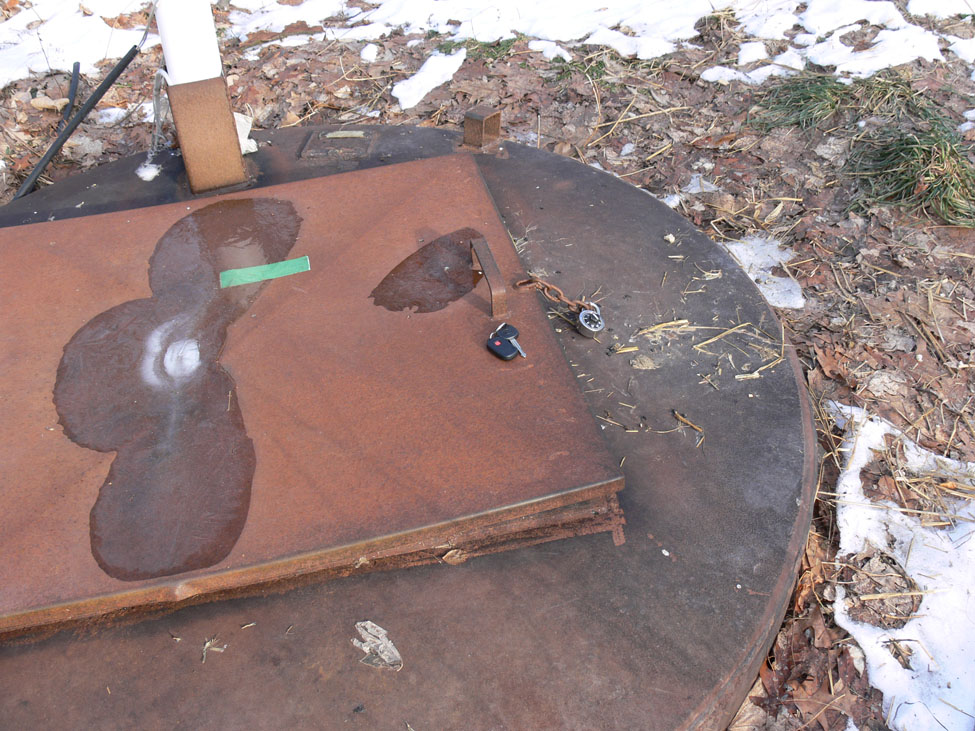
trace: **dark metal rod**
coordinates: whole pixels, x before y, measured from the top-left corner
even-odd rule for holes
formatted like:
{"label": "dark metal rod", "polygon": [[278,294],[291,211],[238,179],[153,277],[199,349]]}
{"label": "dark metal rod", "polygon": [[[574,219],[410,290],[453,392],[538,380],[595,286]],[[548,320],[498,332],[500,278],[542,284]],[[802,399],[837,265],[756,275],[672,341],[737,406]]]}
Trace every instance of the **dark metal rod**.
{"label": "dark metal rod", "polygon": [[102,82],[68,122],[30,174],[24,181],[13,198],[15,200],[31,192],[38,179],[52,159],[60,150],[70,136],[139,52],[139,46],[133,46],[119,62],[115,65]]}
{"label": "dark metal rod", "polygon": [[74,62],[72,71],[72,75],[69,88],[68,98],[68,102],[63,111],[61,122],[58,124],[57,131],[60,132],[64,127],[68,121],[76,100],[80,76],[80,62]]}

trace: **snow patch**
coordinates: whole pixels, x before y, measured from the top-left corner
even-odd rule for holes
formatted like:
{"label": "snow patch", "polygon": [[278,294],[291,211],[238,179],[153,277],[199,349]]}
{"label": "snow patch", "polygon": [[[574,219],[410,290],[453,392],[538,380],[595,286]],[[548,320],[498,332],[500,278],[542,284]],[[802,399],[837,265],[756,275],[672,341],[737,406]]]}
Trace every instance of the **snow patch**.
{"label": "snow patch", "polygon": [[[322,27],[325,20],[347,11],[344,0],[304,0],[299,5],[285,5],[274,2],[257,2],[243,3],[250,6],[242,9],[250,12],[232,11],[228,17],[232,27],[232,34],[246,42],[249,35],[261,31],[281,32],[289,25],[302,22],[311,27]],[[232,4],[240,8],[242,3],[235,0]]]}
{"label": "snow patch", "polygon": [[[944,38],[951,42],[949,50],[966,62],[972,64],[975,60],[975,38],[969,39],[963,39],[948,35]],[[975,1],[972,6],[975,13]]]}
{"label": "snow patch", "polygon": [[869,76],[883,69],[921,59],[930,61],[944,60],[939,47],[939,39],[936,34],[914,25],[907,25],[896,30],[884,29],[878,33],[871,48],[863,51],[857,51],[841,42],[839,37],[846,31],[840,28],[824,41],[805,50],[807,60],[819,65],[836,67],[836,73],[859,77]]}
{"label": "snow patch", "polygon": [[127,109],[116,107],[110,107],[97,110],[95,118],[96,123],[106,125],[112,125],[117,123],[124,119],[128,113]]}
{"label": "snow patch", "polygon": [[745,0],[740,0],[735,3],[735,11],[743,30],[750,35],[759,38],[780,40],[785,38],[785,32],[795,26],[798,21],[795,15],[796,10],[800,4],[800,0],[764,0],[760,2]]}
{"label": "snow patch", "polygon": [[375,62],[378,57],[379,51],[379,47],[373,43],[369,43],[364,46],[360,52],[360,59],[369,64]]}
{"label": "snow patch", "polygon": [[160,173],[162,169],[160,165],[148,162],[144,162],[137,167],[135,172],[138,177],[144,181],[149,182],[156,178]]}
{"label": "snow patch", "polygon": [[956,15],[970,14],[974,12],[972,0],[910,0],[907,7],[909,13],[916,16],[930,16],[935,18],[946,19]]}
{"label": "snow patch", "polygon": [[438,86],[449,81],[460,67],[466,57],[466,49],[462,48],[450,55],[435,53],[427,59],[416,74],[409,78],[398,82],[393,87],[391,93],[398,101],[402,109],[409,109],[419,103],[425,95]]}
{"label": "snow patch", "polygon": [[153,103],[150,101],[139,103],[131,115],[135,121],[140,121],[149,123],[153,123],[155,120],[155,113],[153,107]]}
{"label": "snow patch", "polygon": [[560,58],[567,62],[572,60],[572,54],[557,44],[551,41],[537,40],[529,41],[529,49],[537,52],[541,52],[546,59],[553,60],[556,58]]}
{"label": "snow patch", "polygon": [[[975,465],[944,458],[920,447],[890,424],[856,407],[830,402],[827,406],[836,423],[846,431],[841,451],[846,455],[837,486],[837,520],[840,532],[840,554],[856,554],[872,545],[892,555],[925,593],[916,616],[900,629],[890,630],[856,622],[848,614],[843,587],[838,587],[834,606],[836,622],[853,636],[864,651],[871,684],[884,693],[884,712],[892,728],[899,730],[936,729],[970,731],[975,710],[975,675],[970,668],[975,652],[975,532],[975,505],[970,502],[956,509],[955,526],[942,530],[924,527],[919,520],[887,502],[871,502],[862,491],[860,473],[871,460],[873,451],[885,449],[887,435],[892,435],[903,443],[905,468],[917,475],[929,475],[975,485]],[[894,639],[914,650],[911,669],[903,668],[884,643]]]}
{"label": "snow patch", "polygon": [[772,306],[791,309],[801,309],[806,305],[799,284],[792,278],[773,275],[771,269],[786,263],[795,256],[792,251],[783,248],[775,238],[752,235],[735,242],[722,242],[722,246],[735,258]]}
{"label": "snow patch", "polygon": [[185,339],[176,341],[170,344],[163,357],[163,366],[166,373],[175,380],[182,380],[193,373],[199,366],[201,361],[198,341]]}
{"label": "snow patch", "polygon": [[738,81],[755,85],[764,83],[767,79],[773,76],[792,76],[805,67],[805,60],[799,52],[794,49],[789,49],[774,58],[773,63],[762,66],[749,72],[745,72],[725,66],[718,66],[705,70],[701,75],[701,79],[705,81],[726,84],[732,81]]}
{"label": "snow patch", "polygon": [[741,81],[745,83],[751,83],[749,76],[744,72],[725,66],[716,66],[707,69],[701,73],[701,80],[714,83],[727,84],[733,81]]}
{"label": "snow patch", "polygon": [[894,3],[887,0],[810,0],[806,11],[799,16],[800,23],[811,33],[824,35],[837,29],[864,20],[869,24],[891,28],[900,28],[908,25]]}
{"label": "snow patch", "polygon": [[703,178],[701,174],[696,173],[691,176],[691,180],[682,190],[687,193],[696,194],[721,191],[719,187],[713,183]]}
{"label": "snow patch", "polygon": [[657,37],[651,37],[629,36],[615,30],[607,28],[600,28],[585,40],[585,44],[609,46],[625,57],[634,57],[645,60],[655,58],[676,51],[676,45],[670,41]]}
{"label": "snow patch", "polygon": [[249,137],[254,118],[235,112],[233,114],[239,144],[242,155],[257,152],[258,148],[257,142]]}
{"label": "snow patch", "polygon": [[[94,64],[106,58],[120,58],[134,45],[140,43],[144,28],[126,29],[110,27],[102,18],[113,18],[123,13],[137,10],[146,3],[136,0],[90,0],[84,4],[93,12],[89,15],[83,14],[78,3],[64,2],[60,0],[35,0],[30,7],[0,23],[0,88],[34,73],[43,74],[53,71],[70,72],[75,61],[81,63],[81,74],[97,79],[104,75]],[[144,48],[153,47],[160,41],[154,33],[147,38]]]}
{"label": "snow patch", "polygon": [[[365,10],[350,5],[350,0],[308,0],[292,5],[269,0],[234,0],[229,17],[231,35],[244,40],[258,31],[280,32],[293,23],[306,23],[310,33],[287,36],[249,48],[244,58],[256,59],[265,45],[300,46],[314,40],[373,41],[400,29],[408,34],[441,33],[453,41],[475,40],[489,44],[521,34],[530,38],[529,47],[551,59],[572,59],[564,44],[580,42],[611,47],[624,56],[650,59],[669,53],[698,34],[694,24],[717,11],[731,8],[749,39],[742,46],[738,66],[761,59],[761,39],[784,40],[797,25],[808,31],[793,38],[789,66],[802,69],[806,61],[837,66],[837,73],[864,77],[878,70],[917,59],[940,60],[939,36],[908,22],[891,0],[704,0],[613,0],[589,1],[539,0],[528,5],[512,0],[500,0],[487,6],[468,0],[378,0]],[[18,13],[0,25],[0,86],[35,73],[46,73],[51,69],[68,70],[75,59],[81,60],[83,73],[96,76],[95,61],[119,57],[141,38],[142,29],[112,29],[101,19],[144,8],[148,0],[85,0],[91,15],[85,17],[76,5],[58,0],[34,0],[29,12]],[[746,74],[729,66],[706,70],[704,78],[721,83],[735,81],[758,85],[774,75],[789,74],[778,57],[773,63]],[[909,0],[909,12],[943,17],[972,12],[972,0]],[[883,27],[874,47],[856,52],[839,42],[839,36],[865,22]],[[948,36],[953,51],[966,60],[975,57],[975,44]],[[370,64],[376,44],[366,44],[362,59]],[[159,41],[150,35],[148,46]]]}
{"label": "snow patch", "polygon": [[766,48],[764,42],[760,41],[742,43],[739,50],[738,59],[738,65],[743,66],[768,57],[768,53]]}

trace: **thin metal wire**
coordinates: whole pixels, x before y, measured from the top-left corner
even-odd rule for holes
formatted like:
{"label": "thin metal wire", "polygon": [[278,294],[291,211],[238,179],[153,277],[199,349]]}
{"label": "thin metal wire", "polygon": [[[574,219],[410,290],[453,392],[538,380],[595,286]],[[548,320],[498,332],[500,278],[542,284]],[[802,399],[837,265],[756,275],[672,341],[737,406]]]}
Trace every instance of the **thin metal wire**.
{"label": "thin metal wire", "polygon": [[150,165],[156,155],[164,146],[164,139],[162,131],[164,113],[162,107],[162,86],[165,80],[165,75],[160,68],[156,73],[154,80],[152,101],[153,109],[154,126],[147,158],[146,163]]}
{"label": "thin metal wire", "polygon": [[147,20],[144,33],[141,39],[137,45],[140,51],[147,39],[151,25],[154,19],[154,16],[158,0],[154,0],[150,8],[150,11]]}

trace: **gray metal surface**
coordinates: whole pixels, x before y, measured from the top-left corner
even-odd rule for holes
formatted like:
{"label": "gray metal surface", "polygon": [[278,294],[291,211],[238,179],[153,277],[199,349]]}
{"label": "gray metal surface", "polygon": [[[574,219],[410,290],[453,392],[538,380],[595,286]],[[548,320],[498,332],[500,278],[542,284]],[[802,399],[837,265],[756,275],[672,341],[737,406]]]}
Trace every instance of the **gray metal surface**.
{"label": "gray metal surface", "polygon": [[[552,319],[557,337],[613,452],[623,463],[627,487],[619,496],[627,522],[625,544],[617,548],[600,536],[587,536],[475,559],[460,566],[440,565],[344,579],[279,595],[190,608],[157,620],[0,649],[0,716],[16,727],[42,721],[53,726],[331,728],[353,724],[368,728],[721,728],[728,722],[756,674],[786,608],[813,507],[815,446],[809,410],[796,362],[771,311],[751,282],[727,255],[678,215],[628,184],[564,158],[505,142],[500,155],[478,155],[478,164],[527,269],[558,285],[571,297],[598,292],[608,331],[597,341],[581,337],[562,320]],[[299,156],[313,134],[319,145],[329,130],[280,130],[252,162],[264,184],[454,152],[457,135],[429,129],[364,128],[364,142],[337,155]],[[152,194],[120,195],[132,185],[128,160],[74,182],[62,197],[45,190],[0,213],[7,223],[27,216],[68,215],[82,199],[91,207],[147,205],[184,194],[173,168]],[[353,623],[367,618],[385,628],[405,659],[402,672],[383,671],[359,663]],[[227,649],[200,662],[204,640],[216,636]],[[535,420],[512,403],[511,419]],[[613,354],[612,344],[632,345],[640,350]],[[686,319],[686,329],[661,325]]]}

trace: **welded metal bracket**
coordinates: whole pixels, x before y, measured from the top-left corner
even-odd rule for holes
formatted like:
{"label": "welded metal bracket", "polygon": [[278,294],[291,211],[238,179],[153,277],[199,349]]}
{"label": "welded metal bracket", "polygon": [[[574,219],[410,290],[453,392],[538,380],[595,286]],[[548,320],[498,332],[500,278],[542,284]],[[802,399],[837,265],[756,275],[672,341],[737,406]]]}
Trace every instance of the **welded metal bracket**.
{"label": "welded metal bracket", "polygon": [[497,144],[500,139],[501,111],[487,106],[479,106],[465,113],[463,147],[473,150],[480,151]]}
{"label": "welded metal bracket", "polygon": [[247,179],[232,113],[225,79],[221,77],[169,86],[167,91],[190,187],[195,194],[245,183]]}

